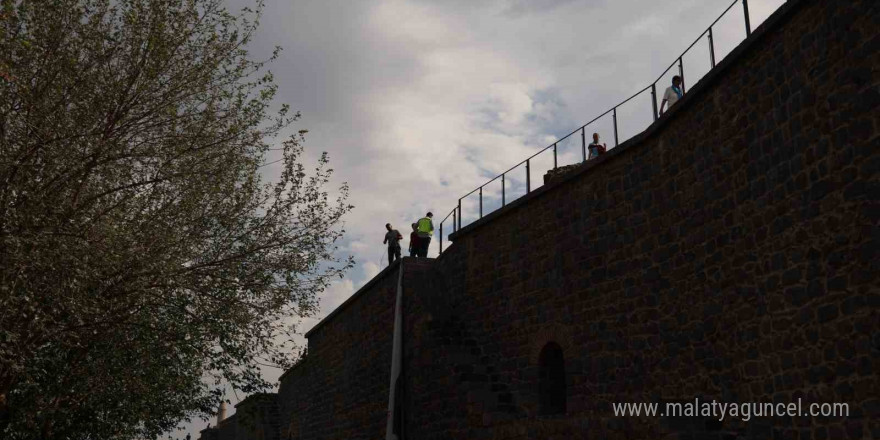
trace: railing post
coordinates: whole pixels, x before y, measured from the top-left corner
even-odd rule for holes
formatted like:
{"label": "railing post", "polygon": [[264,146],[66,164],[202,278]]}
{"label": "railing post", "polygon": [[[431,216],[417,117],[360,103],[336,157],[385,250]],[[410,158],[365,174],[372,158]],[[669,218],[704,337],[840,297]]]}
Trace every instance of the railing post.
{"label": "railing post", "polygon": [[711,67],[714,68],[716,64],[714,48],[713,33],[711,25],[708,30],[708,37],[710,49],[710,55]]}
{"label": "railing post", "polygon": [[483,189],[482,185],[479,189],[479,214],[481,219],[483,215],[483,199],[482,197],[483,193]]}
{"label": "railing post", "polygon": [[530,193],[530,159],[526,159],[526,178],[527,194]]}
{"label": "railing post", "polygon": [[684,95],[685,92],[685,81],[683,67],[683,62],[682,57],[679,57],[678,62],[679,60],[679,75],[681,79],[681,90]]}
{"label": "railing post", "polygon": [[439,240],[439,254],[442,254],[443,248],[443,222],[441,222],[439,226],[440,237]]}
{"label": "railing post", "polygon": [[553,145],[553,154],[554,166],[554,170],[557,169],[558,165],[557,164],[557,145],[555,142]]}
{"label": "railing post", "polygon": [[502,180],[501,178],[502,184],[502,207],[506,205],[505,188],[505,174],[502,174]]}
{"label": "railing post", "polygon": [[749,15],[748,2],[747,0],[743,0],[743,5],[745,21],[746,33],[746,37],[750,36],[751,32],[750,19]]}
{"label": "railing post", "polygon": [[456,208],[454,208],[453,211],[453,232],[456,232],[458,227],[457,223]]}
{"label": "railing post", "polygon": [[658,113],[657,103],[656,88],[656,83],[653,83],[651,86],[652,99],[653,113],[653,117],[655,121],[659,118]]}
{"label": "railing post", "polygon": [[583,161],[587,160],[586,148],[585,135],[585,127],[582,127],[581,133],[582,141],[582,153]]}
{"label": "railing post", "polygon": [[615,147],[618,146],[618,134],[617,117],[616,106],[613,110],[613,123],[614,131]]}
{"label": "railing post", "polygon": [[458,230],[460,230],[462,226],[462,220],[463,214],[462,216],[461,201],[461,197],[458,201]]}

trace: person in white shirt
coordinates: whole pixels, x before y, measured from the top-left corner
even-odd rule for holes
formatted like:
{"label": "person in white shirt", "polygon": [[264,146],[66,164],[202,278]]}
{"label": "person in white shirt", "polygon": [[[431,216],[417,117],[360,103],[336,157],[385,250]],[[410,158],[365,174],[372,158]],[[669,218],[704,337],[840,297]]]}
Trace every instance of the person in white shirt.
{"label": "person in white shirt", "polygon": [[668,107],[670,107],[683,97],[683,91],[681,87],[682,80],[680,76],[677,75],[672,78],[672,86],[667,88],[664,94],[663,99],[661,103],[660,110],[659,109],[661,116],[664,111],[664,107],[668,102]]}

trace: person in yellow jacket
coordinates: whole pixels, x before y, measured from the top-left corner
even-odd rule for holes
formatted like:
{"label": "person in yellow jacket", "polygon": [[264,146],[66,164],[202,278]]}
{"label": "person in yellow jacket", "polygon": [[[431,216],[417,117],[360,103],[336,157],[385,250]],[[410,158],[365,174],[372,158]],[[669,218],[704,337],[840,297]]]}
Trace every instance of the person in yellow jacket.
{"label": "person in yellow jacket", "polygon": [[434,227],[432,221],[433,214],[429,212],[417,222],[417,226],[419,238],[419,251],[417,256],[423,258],[427,257],[428,250],[434,231]]}

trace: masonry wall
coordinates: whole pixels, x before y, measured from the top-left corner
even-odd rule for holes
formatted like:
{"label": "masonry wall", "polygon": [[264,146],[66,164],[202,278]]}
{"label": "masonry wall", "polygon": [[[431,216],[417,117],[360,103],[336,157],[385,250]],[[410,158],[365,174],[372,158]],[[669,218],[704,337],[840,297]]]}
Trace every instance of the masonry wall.
{"label": "masonry wall", "polygon": [[[647,438],[658,439],[727,438],[880,439],[880,289],[878,285],[880,237],[880,146],[878,142],[880,3],[872,1],[792,0],[756,31],[757,37],[731,55],[721,69],[696,86],[658,123],[641,136],[452,236],[453,244],[438,260],[434,282],[406,304],[407,430],[413,439],[460,439]],[[696,398],[726,402],[848,402],[850,416],[832,418],[788,417],[716,421],[707,418],[613,417],[612,402],[690,401]],[[567,412],[557,416],[538,416],[538,354],[550,340],[561,345],[565,356]]]}
{"label": "masonry wall", "polygon": [[[308,351],[305,360],[282,376],[278,397],[282,439],[371,439],[384,438],[386,425],[391,366],[394,313],[400,263],[395,263],[378,275],[308,333]],[[402,282],[405,292],[418,287],[431,262],[407,258],[402,262],[405,268]]]}
{"label": "masonry wall", "polygon": [[[560,439],[564,438],[651,439],[809,439],[880,438],[880,286],[880,226],[880,150],[879,3],[873,1],[791,0],[646,132],[584,166],[554,177],[550,183],[452,236],[453,244],[437,261],[404,259],[404,399],[407,439]],[[385,270],[309,333],[308,358],[283,377],[278,399],[282,439],[371,439],[385,437],[395,294],[399,265]],[[696,399],[729,402],[848,403],[850,417],[724,419],[613,416],[612,402],[687,402]],[[538,416],[538,356],[548,342],[558,343],[564,354],[567,406],[564,415]]]}

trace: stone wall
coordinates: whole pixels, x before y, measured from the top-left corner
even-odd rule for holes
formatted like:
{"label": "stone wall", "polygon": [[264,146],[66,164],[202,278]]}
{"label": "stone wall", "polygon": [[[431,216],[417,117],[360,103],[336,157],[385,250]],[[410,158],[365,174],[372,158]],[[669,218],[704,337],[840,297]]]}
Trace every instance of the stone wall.
{"label": "stone wall", "polygon": [[[305,360],[282,376],[279,394],[282,438],[303,439],[369,439],[384,438],[386,425],[391,365],[394,312],[400,264],[395,263],[384,270],[308,333],[308,351]],[[431,266],[431,261],[406,258],[401,263],[406,268],[403,279],[404,291],[407,296]]]}
{"label": "stone wall", "polygon": [[[436,290],[407,304],[407,431],[418,439],[689,438],[880,438],[880,338],[879,287],[880,147],[878,143],[880,3],[869,1],[790,1],[667,114],[644,134],[453,235],[454,244],[438,260]],[[691,418],[613,417],[612,402],[692,401],[696,398],[726,402],[848,402],[849,418],[757,418],[750,421]],[[565,355],[567,411],[562,415],[538,416],[538,355],[551,340],[561,346]]]}
{"label": "stone wall", "polygon": [[261,393],[251,395],[236,405],[236,413],[221,421],[217,426],[204,429],[200,434],[200,440],[280,440],[279,425],[279,416],[277,395],[273,393]]}
{"label": "stone wall", "polygon": [[[646,132],[579,168],[554,177],[547,185],[452,235],[453,245],[436,261],[404,259],[404,393],[407,439],[567,439],[571,438],[734,439],[880,439],[880,311],[880,258],[880,149],[878,145],[880,3],[874,1],[790,0]],[[283,377],[279,397],[282,439],[373,439],[385,436],[397,264],[379,275],[309,333],[309,357]],[[723,402],[848,403],[850,417],[728,419],[613,416],[612,402],[689,402],[696,398]],[[565,413],[539,416],[539,357],[549,341],[563,349],[565,373]]]}

